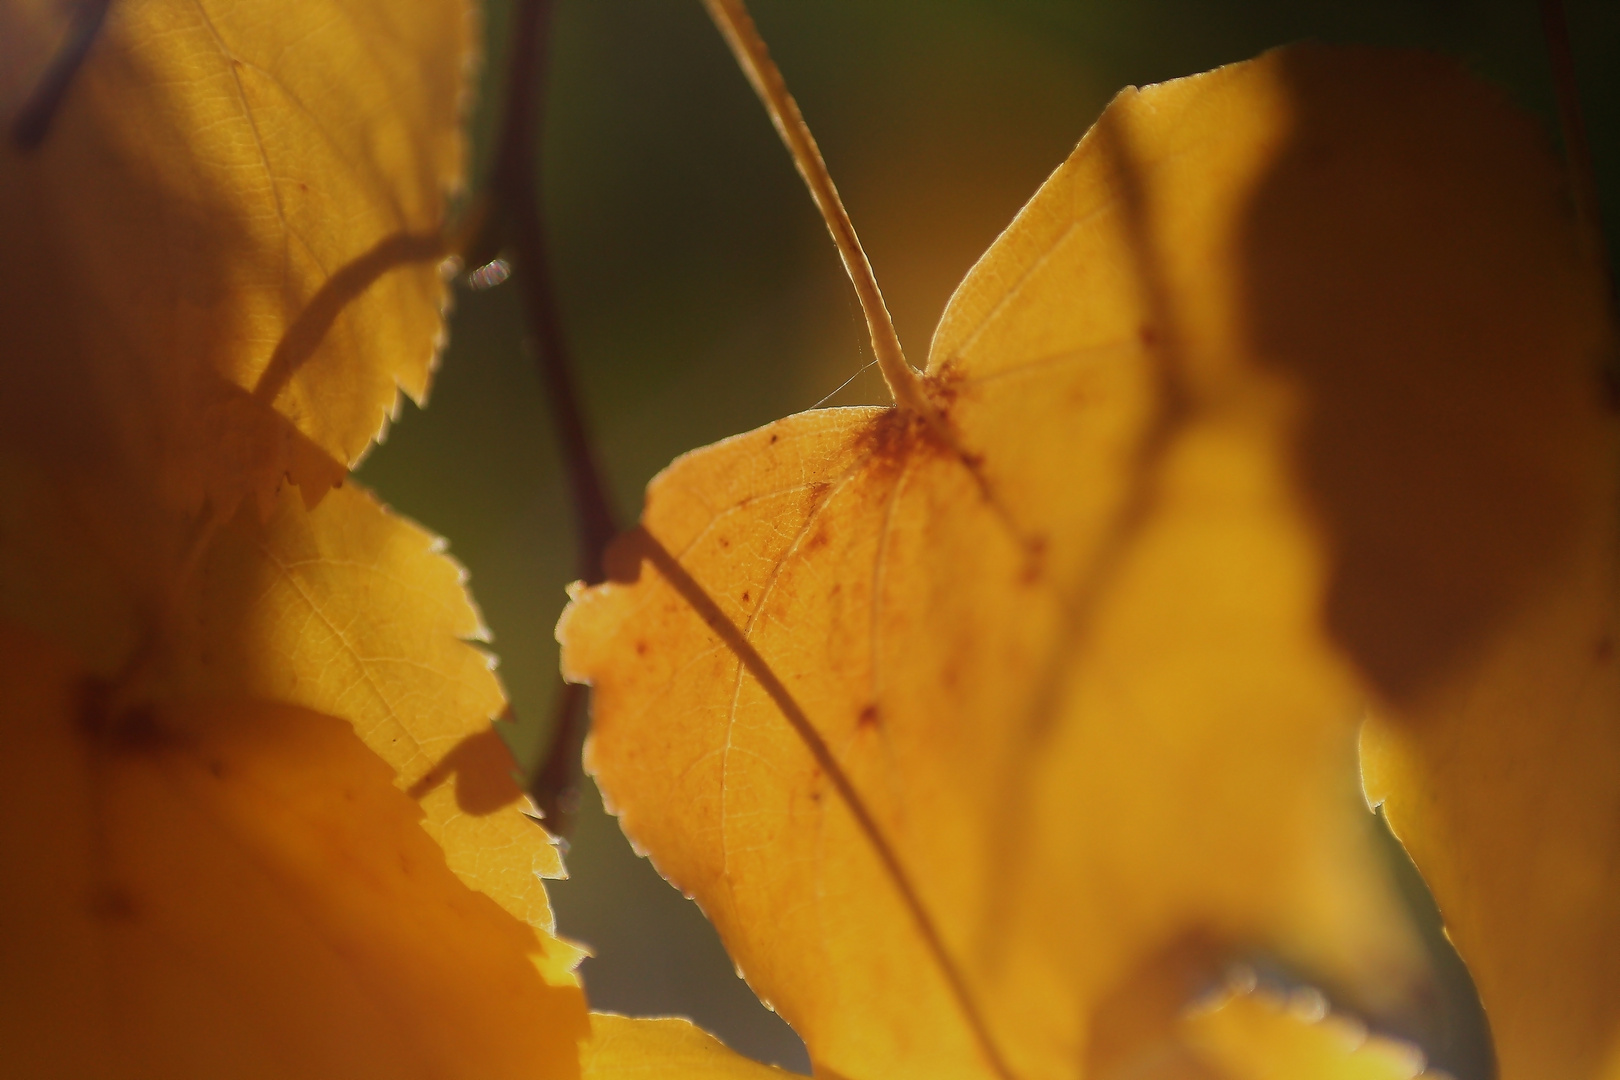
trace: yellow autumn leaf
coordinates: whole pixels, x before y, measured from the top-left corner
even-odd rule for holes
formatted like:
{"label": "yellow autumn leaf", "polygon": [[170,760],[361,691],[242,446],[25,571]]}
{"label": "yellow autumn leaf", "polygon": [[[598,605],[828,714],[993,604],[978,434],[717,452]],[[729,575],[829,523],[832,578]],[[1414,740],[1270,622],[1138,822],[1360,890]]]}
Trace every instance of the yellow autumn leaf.
{"label": "yellow autumn leaf", "polygon": [[[1220,999],[1193,1010],[1177,1024],[1174,1037],[1137,1055],[1126,1074],[1133,1080],[1409,1080],[1422,1073],[1422,1056],[1409,1045],[1368,1035],[1364,1027],[1335,1017],[1306,1015],[1286,1000],[1252,992],[1226,993]],[[643,1077],[665,1080],[764,1080],[792,1075],[742,1058],[684,1018],[637,1019],[596,1012],[591,1018],[591,1038],[581,1046],[581,1080],[632,1080]]]}
{"label": "yellow autumn leaf", "polygon": [[[506,705],[489,656],[467,643],[487,636],[463,589],[464,571],[442,552],[443,542],[390,512],[357,486],[349,483],[309,510],[295,492],[282,491],[268,520],[246,506],[214,540],[198,569],[197,603],[176,681],[189,696],[236,694],[292,704],[345,718],[423,805],[426,829],[442,844],[455,872],[527,923],[550,930],[551,918],[541,878],[561,876],[562,862],[543,831],[524,813],[510,758],[490,722]],[[579,954],[559,945],[560,972],[570,970]]]}
{"label": "yellow autumn leaf", "polygon": [[[1190,1009],[1177,1023],[1169,1037],[1156,1044],[1138,1048],[1123,1075],[1133,1080],[1407,1080],[1424,1074],[1422,1055],[1409,1044],[1369,1035],[1364,1026],[1338,1017],[1311,1014],[1287,999],[1250,991],[1224,992],[1218,1000]],[[764,1080],[792,1075],[739,1056],[686,1020],[678,1018],[638,1019],[596,1012],[591,1018],[591,1038],[581,1046],[581,1080],[632,1080],[641,1076],[663,1080]],[[1307,1008],[1317,1007],[1317,999],[1307,999]]]}
{"label": "yellow autumn leaf", "polygon": [[578,989],[548,983],[525,957],[546,947],[537,932],[459,882],[417,821],[421,813],[344,722],[296,708],[243,699],[203,699],[120,710],[116,687],[86,679],[70,656],[19,634],[0,632],[0,721],[12,752],[27,763],[1,792],[7,824],[0,852],[10,870],[0,901],[9,939],[0,966],[8,996],[0,1021],[8,1077],[574,1077],[574,1030]]}
{"label": "yellow autumn leaf", "polygon": [[[0,982],[16,993],[43,979],[54,994],[25,1016],[30,1075],[49,1075],[67,1043],[138,1074],[575,1076],[588,1017],[574,971],[579,949],[556,939],[541,877],[562,872],[558,854],[530,815],[493,719],[506,709],[479,618],[442,543],[342,479],[404,389],[421,397],[440,327],[443,209],[460,167],[459,110],[471,12],[457,0],[366,6],[306,3],[279,10],[156,1],[114,5],[37,146],[13,136],[0,149],[0,196],[12,210],[0,226],[0,312],[9,331],[0,373],[0,620],[19,653],[0,690],[8,729],[27,724],[54,774],[14,803],[29,824],[0,895],[13,934],[88,949],[138,944],[112,967],[51,965],[49,948],[0,953]],[[63,47],[42,4],[0,3],[7,56]],[[90,693],[105,703],[94,725],[71,703]],[[26,111],[7,82],[0,105]],[[103,885],[135,898],[106,905]]]}
{"label": "yellow autumn leaf", "polygon": [[1322,1013],[1320,998],[1307,994],[1301,1002],[1257,992],[1232,994],[1210,1006],[1193,1008],[1177,1025],[1176,1037],[1154,1053],[1143,1054],[1126,1074],[1134,1080],[1226,1080],[1409,1080],[1424,1073],[1422,1054],[1409,1044],[1370,1035],[1362,1024]]}
{"label": "yellow autumn leaf", "polygon": [[[1362,745],[1365,786],[1429,883],[1451,938],[1472,973],[1490,1023],[1501,1080],[1556,1077],[1580,1080],[1620,1077],[1620,679],[1614,654],[1617,626],[1616,442],[1612,414],[1595,408],[1570,416],[1592,443],[1587,461],[1570,461],[1552,506],[1485,475],[1447,507],[1455,526],[1494,532],[1482,513],[1528,522],[1553,509],[1576,542],[1560,545],[1556,566],[1530,577],[1508,607],[1492,577],[1459,574],[1457,597],[1491,611],[1483,635],[1456,644],[1459,658],[1417,686],[1396,688],[1365,730]],[[1435,544],[1433,521],[1407,518],[1392,524],[1386,535],[1391,557],[1406,561]]]}
{"label": "yellow autumn leaf", "polygon": [[629,1080],[640,1077],[663,1080],[781,1080],[792,1075],[774,1067],[760,1065],[738,1055],[687,1020],[679,1018],[632,1018],[606,1013],[592,1013],[590,1039],[582,1044],[580,1058],[581,1080]]}
{"label": "yellow autumn leaf", "polygon": [[[228,504],[248,489],[269,490],[288,472],[315,497],[358,459],[395,409],[399,391],[422,398],[441,332],[443,217],[462,167],[464,82],[474,25],[468,2],[228,4],[211,2],[113,4],[36,146],[8,137],[0,149],[0,247],[11,254],[0,274],[0,307],[12,354],[29,362],[5,365],[0,386],[4,427],[45,461],[100,456],[106,483],[140,484],[187,510],[207,497]],[[70,7],[45,0],[7,0],[0,13],[8,77],[0,103],[10,135],[42,71],[71,38],[61,14]],[[65,400],[44,393],[35,380],[45,371],[74,376]],[[81,435],[92,424],[102,435],[88,446]]]}
{"label": "yellow autumn leaf", "polygon": [[[1355,1009],[1398,1008],[1411,976],[1406,933],[1366,842],[1367,817],[1354,798],[1354,736],[1368,702],[1434,685],[1578,548],[1609,433],[1596,371],[1610,337],[1600,284],[1578,241],[1559,176],[1534,125],[1447,61],[1415,54],[1298,46],[1206,75],[1123,94],[959,288],[934,336],[925,388],[940,428],[921,409],[812,411],[683,457],[651,484],[641,529],[619,547],[609,584],[579,592],[559,627],[567,673],[596,687],[590,764],[629,835],[712,917],[750,983],[804,1035],[818,1069],[841,1076],[1075,1076],[1124,1017],[1138,1032],[1114,1060],[1177,1034],[1175,1013],[1222,960],[1256,949],[1278,957]],[[1401,522],[1422,522],[1424,544],[1391,547]]]}

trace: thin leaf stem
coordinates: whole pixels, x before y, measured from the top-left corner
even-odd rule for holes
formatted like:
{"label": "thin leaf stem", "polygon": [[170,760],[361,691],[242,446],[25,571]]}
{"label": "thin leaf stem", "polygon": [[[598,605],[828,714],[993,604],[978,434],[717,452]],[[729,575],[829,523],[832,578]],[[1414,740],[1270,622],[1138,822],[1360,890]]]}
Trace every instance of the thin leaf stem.
{"label": "thin leaf stem", "polygon": [[896,404],[942,427],[943,423],[924,391],[921,376],[907,361],[869,261],[829,173],[821,152],[742,0],[702,0],[709,13],[767,111],[829,229],[865,316],[877,362]]}

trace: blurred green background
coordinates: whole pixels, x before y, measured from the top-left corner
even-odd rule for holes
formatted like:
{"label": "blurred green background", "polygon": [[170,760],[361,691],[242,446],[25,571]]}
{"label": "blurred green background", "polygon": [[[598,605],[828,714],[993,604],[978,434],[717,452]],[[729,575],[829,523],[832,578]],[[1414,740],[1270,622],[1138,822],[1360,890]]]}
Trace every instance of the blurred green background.
{"label": "blurred green background", "polygon": [[[624,521],[633,521],[643,484],[676,454],[819,403],[847,404],[885,400],[858,309],[827,236],[762,111],[696,0],[563,0],[556,11],[544,145],[544,206],[561,309],[594,432]],[[1420,45],[1455,54],[1545,118],[1552,133],[1552,94],[1534,0],[1474,3],[1457,0],[1223,4],[1184,0],[754,0],[753,12],[818,138],[874,265],[911,358],[921,363],[935,322],[955,284],[1120,87],[1190,74],[1301,38]],[[430,410],[410,408],[360,472],[394,507],[449,537],[493,632],[501,673],[522,723],[516,749],[530,762],[544,743],[558,664],[552,630],[576,566],[569,506],[515,291],[510,284],[476,294],[461,289]],[[567,858],[574,878],[551,886],[561,932],[597,951],[583,969],[593,1006],[636,1014],[687,1014],[745,1054],[805,1070],[803,1046],[743,985],[702,915],[634,855],[591,788]],[[1569,7],[1586,111],[1611,224],[1620,216],[1620,4],[1590,0]],[[1482,1074],[1476,1030],[1460,1020],[1439,1056],[1463,1080]],[[500,4],[488,11],[485,90],[500,80],[510,12]],[[474,106],[477,161],[487,166],[495,112],[488,92]]]}

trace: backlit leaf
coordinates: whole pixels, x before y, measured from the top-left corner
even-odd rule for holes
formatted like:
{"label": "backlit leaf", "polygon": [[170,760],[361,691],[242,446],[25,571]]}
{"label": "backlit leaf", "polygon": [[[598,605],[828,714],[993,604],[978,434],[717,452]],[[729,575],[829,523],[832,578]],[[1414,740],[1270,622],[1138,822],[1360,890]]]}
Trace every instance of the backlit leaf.
{"label": "backlit leaf", "polygon": [[1184,1077],[1195,1080],[1409,1080],[1424,1073],[1422,1054],[1409,1045],[1368,1034],[1363,1026],[1337,1017],[1308,1015],[1317,1002],[1293,1003],[1258,993],[1232,997],[1213,1008],[1196,1010],[1177,1025],[1177,1039],[1162,1048],[1156,1063],[1150,1054],[1141,1056],[1126,1074],[1136,1080],[1167,1080]]}
{"label": "backlit leaf", "polygon": [[487,635],[463,588],[464,572],[442,552],[443,542],[383,508],[366,492],[348,483],[311,510],[289,489],[278,495],[272,515],[261,524],[254,509],[246,506],[215,540],[200,571],[194,645],[185,652],[187,691],[204,695],[228,692],[297,705],[349,719],[364,742],[395,770],[401,784],[421,799],[429,832],[443,844],[456,873],[532,925],[550,928],[551,918],[540,876],[559,877],[562,863],[542,830],[524,814],[510,756],[489,722],[506,705],[489,656],[468,642]]}
{"label": "backlit leaf", "polygon": [[631,1080],[642,1077],[653,1080],[783,1080],[791,1075],[779,1069],[757,1064],[730,1051],[720,1042],[682,1018],[638,1019],[596,1012],[591,1017],[591,1038],[581,1046],[581,1080]]}
{"label": "backlit leaf", "polygon": [[0,1023],[8,1076],[162,1077],[572,1077],[578,1009],[579,990],[547,983],[530,959],[549,949],[545,937],[458,881],[418,822],[421,813],[344,722],[298,708],[236,698],[129,707],[60,652],[9,630],[0,639],[0,722],[19,767],[0,793],[6,821],[0,855],[11,869],[0,897],[8,943],[0,953],[0,980],[9,990]]}
{"label": "backlit leaf", "polygon": [[[1617,627],[1616,446],[1609,423],[1591,425],[1612,437],[1598,441],[1589,463],[1569,476],[1589,483],[1574,502],[1582,524],[1580,543],[1529,600],[1518,605],[1468,657],[1468,664],[1422,695],[1393,702],[1369,724],[1362,742],[1368,799],[1382,803],[1389,821],[1431,886],[1453,941],[1472,972],[1490,1021],[1502,1080],[1555,1076],[1575,1079],[1620,1076],[1620,802],[1620,678],[1614,654]],[[1399,535],[1400,542],[1425,543],[1417,530]]]}
{"label": "backlit leaf", "polygon": [[[207,495],[227,504],[248,489],[269,490],[289,471],[316,499],[377,437],[401,391],[422,398],[440,334],[442,230],[448,192],[459,176],[464,143],[459,127],[473,21],[466,2],[239,4],[155,2],[115,3],[37,147],[1,144],[0,311],[17,362],[0,368],[0,421],[9,442],[59,464],[84,458],[189,510]],[[35,75],[63,44],[61,4],[15,0],[0,7],[0,37],[17,73]],[[9,80],[3,102],[8,135],[25,92]],[[69,374],[70,394],[50,394],[41,383]],[[87,445],[80,435],[88,425],[101,433]]]}
{"label": "backlit leaf", "polygon": [[[8,331],[0,366],[0,624],[9,628],[0,713],[36,773],[4,794],[17,822],[0,897],[17,949],[0,954],[0,980],[11,990],[46,988],[4,1022],[23,1075],[574,1077],[588,1017],[574,971],[580,950],[556,939],[540,876],[561,873],[559,856],[530,816],[494,720],[506,707],[461,570],[433,537],[342,480],[404,391],[421,398],[440,331],[442,230],[447,191],[460,174],[460,96],[472,24],[461,0],[261,7],[155,0],[115,5],[36,147],[9,128],[0,153],[0,322]],[[36,77],[71,37],[46,5],[0,3],[1,49]],[[27,110],[31,83],[7,73],[0,107]]]}
{"label": "backlit leaf", "polygon": [[651,484],[641,529],[619,546],[609,584],[580,592],[559,628],[567,671],[597,688],[591,764],[629,835],[713,918],[751,984],[804,1034],[818,1068],[846,1077],[1075,1076],[1122,1029],[1136,1032],[1111,1057],[1177,1034],[1176,1015],[1224,959],[1256,950],[1282,960],[1358,1009],[1398,1008],[1411,986],[1407,938],[1352,802],[1354,735],[1368,702],[1412,700],[1446,684],[1580,548],[1608,437],[1598,374],[1609,333],[1599,280],[1578,242],[1560,176],[1535,125],[1448,62],[1415,54],[1304,47],[1121,97],[963,283],[943,318],[929,357],[930,390],[962,452],[893,409],[812,411],[684,457]]}

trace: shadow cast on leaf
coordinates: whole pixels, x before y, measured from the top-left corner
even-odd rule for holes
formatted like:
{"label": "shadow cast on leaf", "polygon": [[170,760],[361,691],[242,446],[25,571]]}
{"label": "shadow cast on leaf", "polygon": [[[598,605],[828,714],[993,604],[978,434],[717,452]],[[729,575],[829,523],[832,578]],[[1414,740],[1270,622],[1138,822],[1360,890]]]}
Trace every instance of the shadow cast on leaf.
{"label": "shadow cast on leaf", "polygon": [[[1347,54],[1298,48],[1283,60],[1297,129],[1253,195],[1245,226],[1247,310],[1260,360],[1303,390],[1306,406],[1295,444],[1295,474],[1319,518],[1332,563],[1325,626],[1386,701],[1408,704],[1479,647],[1572,548],[1581,525],[1579,479],[1564,472],[1570,448],[1546,437],[1602,397],[1601,354],[1594,346],[1585,371],[1555,354],[1573,343],[1535,338],[1555,322],[1579,263],[1573,247],[1563,258],[1572,274],[1561,282],[1535,281],[1516,267],[1547,264],[1546,244],[1573,228],[1522,229],[1524,205],[1558,206],[1556,176],[1500,167],[1502,161],[1549,159],[1528,116],[1513,132],[1442,122],[1460,112],[1457,101],[1416,100],[1404,91],[1414,80],[1365,80],[1365,92],[1387,98],[1374,109],[1329,91]],[[1385,114],[1414,114],[1435,145],[1408,145],[1370,119]],[[1408,183],[1399,166],[1417,173],[1445,160],[1467,184]],[[1453,62],[1410,52],[1387,60],[1391,66],[1447,65]],[[1448,96],[1494,94],[1473,81],[1448,80]],[[1395,252],[1387,247],[1395,235],[1412,238]]]}
{"label": "shadow cast on leaf", "polygon": [[412,799],[420,800],[442,784],[454,778],[456,801],[460,810],[474,816],[486,816],[511,804],[524,795],[516,779],[517,764],[498,729],[492,726],[462,739],[406,792]]}

